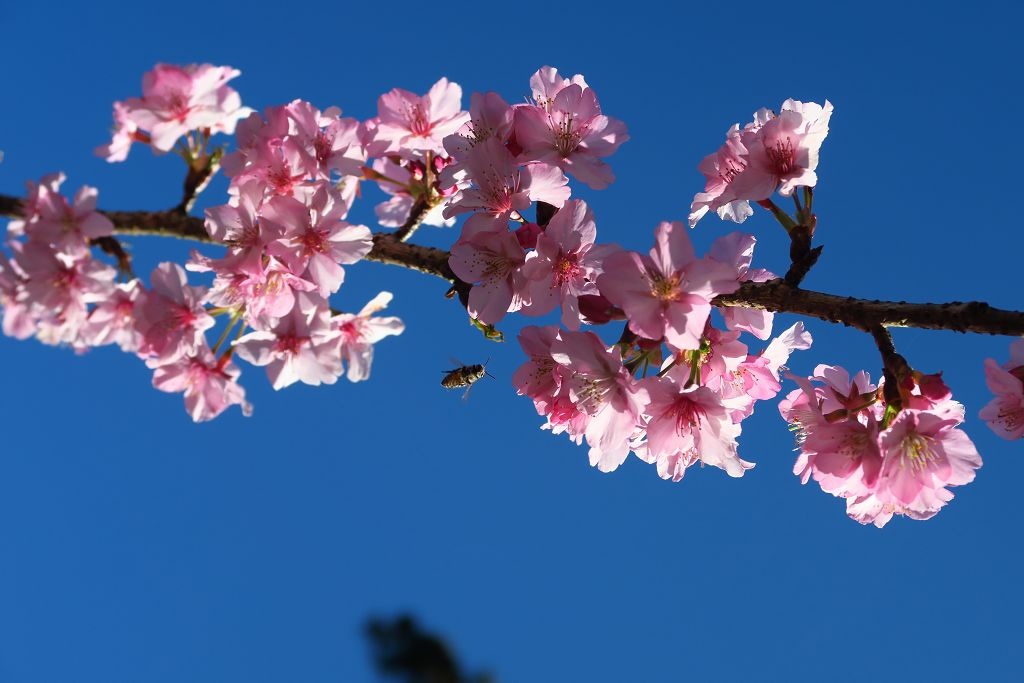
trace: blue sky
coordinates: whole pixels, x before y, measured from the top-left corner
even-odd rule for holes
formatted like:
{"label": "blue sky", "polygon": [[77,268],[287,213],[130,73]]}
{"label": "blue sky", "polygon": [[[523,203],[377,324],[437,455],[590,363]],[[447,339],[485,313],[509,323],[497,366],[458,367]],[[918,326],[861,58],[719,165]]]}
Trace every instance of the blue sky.
{"label": "blue sky", "polygon": [[[1,338],[6,390],[0,396],[7,432],[0,455],[0,681],[373,681],[361,627],[366,616],[411,611],[452,642],[470,668],[492,670],[502,681],[853,680],[1009,680],[1021,676],[1020,489],[1024,468],[1022,445],[996,439],[975,416],[988,398],[981,370],[985,356],[1005,360],[1009,339],[896,330],[896,346],[920,371],[940,371],[968,410],[966,428],[986,461],[976,480],[931,522],[896,519],[882,531],[847,520],[841,502],[792,476],[793,439],[770,404],[744,424],[740,454],[758,465],[740,481],[707,467],[672,485],[635,459],[610,475],[589,468],[584,449],[542,431],[530,401],[516,396],[509,379],[523,358],[515,342],[495,346],[470,328],[440,281],[376,263],[353,268],[335,302],[352,311],[382,288],[396,293],[390,312],[406,320],[407,333],[380,343],[370,382],[272,391],[259,368],[244,368],[252,418],[232,410],[211,424],[193,425],[176,396],[155,392],[143,363],[106,347],[77,358],[71,351]],[[1021,137],[1013,127],[1022,102],[1016,34],[1022,12],[1003,3],[819,3],[658,9],[639,2],[612,10],[540,2],[493,8],[438,5],[203,6],[150,19],[120,4],[98,2],[69,9],[8,2],[2,9],[4,81],[0,193],[20,194],[25,180],[63,169],[70,189],[95,184],[102,208],[161,209],[177,203],[182,164],[137,147],[125,165],[108,165],[90,152],[107,139],[111,101],[139,94],[141,74],[158,62],[228,64],[244,71],[233,84],[256,109],[300,97],[362,119],[374,115],[377,96],[395,86],[422,92],[444,75],[471,91],[496,90],[512,102],[528,94],[528,76],[545,63],[587,77],[607,113],[625,121],[632,137],[610,161],[619,179],[603,193],[573,187],[595,210],[599,239],[646,251],[659,220],[684,220],[692,195],[704,186],[696,164],[719,145],[728,126],[787,98],[833,102],[836,110],[822,156],[815,202],[824,254],[804,286],[844,295],[926,301],[985,299],[998,307],[1019,308]],[[790,359],[793,372],[807,374],[820,361],[879,374],[878,355],[866,334],[810,321],[815,347]],[[783,271],[787,250],[782,231],[761,212],[744,225],[760,239],[754,265]],[[466,402],[437,384],[451,357],[492,364]],[[139,265],[186,258],[192,245],[149,237],[132,242]],[[707,217],[692,234],[699,250],[734,226]],[[423,229],[415,239],[447,247],[455,232]],[[369,222],[378,196],[369,192],[352,217]],[[203,196],[203,206],[224,203],[223,178]],[[522,321],[511,318],[501,326],[511,340]]]}

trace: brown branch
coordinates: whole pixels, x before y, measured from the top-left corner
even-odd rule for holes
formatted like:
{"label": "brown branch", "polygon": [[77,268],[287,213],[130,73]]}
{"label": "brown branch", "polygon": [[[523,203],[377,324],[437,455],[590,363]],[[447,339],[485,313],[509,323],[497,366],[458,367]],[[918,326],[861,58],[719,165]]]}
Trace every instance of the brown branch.
{"label": "brown branch", "polygon": [[1001,310],[983,302],[914,303],[859,299],[839,296],[791,287],[782,278],[762,283],[745,282],[736,293],[716,297],[712,303],[721,306],[743,306],[778,312],[795,313],[853,327],[870,333],[874,327],[908,327],[999,335],[1024,336],[1024,312]]}
{"label": "brown branch", "polygon": [[399,227],[393,235],[398,242],[406,242],[415,232],[422,223],[432,206],[425,199],[421,199],[416,201],[411,209],[409,217],[403,225]]}
{"label": "brown branch", "polygon": [[[150,235],[181,238],[205,243],[218,244],[207,232],[202,218],[186,215],[177,208],[165,211],[99,211],[114,223],[116,234],[135,235]],[[376,233],[373,237],[375,245],[366,259],[383,263],[401,266],[440,277],[452,282],[457,278],[448,265],[449,252],[440,249],[405,243],[396,239],[396,233]],[[21,216],[21,199],[0,194],[0,215],[15,217]]]}
{"label": "brown branch", "polygon": [[[745,282],[735,293],[716,297],[712,303],[718,306],[739,306],[799,314],[853,327],[870,333],[876,327],[908,327],[1024,337],[1024,312],[1001,310],[983,302],[915,303],[859,299],[806,290],[791,286],[780,278],[763,283]],[[455,283],[457,291],[461,284],[448,265],[449,252],[441,249],[400,242],[393,233],[377,233],[368,260],[410,268]],[[114,223],[117,233],[171,236],[213,243],[200,219],[172,210],[160,212],[132,211],[103,211]],[[0,215],[20,216],[21,199],[0,195]]]}

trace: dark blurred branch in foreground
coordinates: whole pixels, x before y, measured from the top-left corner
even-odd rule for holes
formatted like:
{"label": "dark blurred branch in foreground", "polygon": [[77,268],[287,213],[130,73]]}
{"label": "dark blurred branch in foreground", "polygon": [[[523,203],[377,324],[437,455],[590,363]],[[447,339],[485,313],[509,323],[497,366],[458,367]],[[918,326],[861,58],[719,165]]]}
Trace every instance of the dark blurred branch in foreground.
{"label": "dark blurred branch in foreground", "polygon": [[421,630],[413,617],[404,615],[391,619],[369,618],[364,630],[371,643],[375,662],[380,673],[406,683],[497,683],[494,678],[484,673],[464,674],[450,647],[438,636]]}

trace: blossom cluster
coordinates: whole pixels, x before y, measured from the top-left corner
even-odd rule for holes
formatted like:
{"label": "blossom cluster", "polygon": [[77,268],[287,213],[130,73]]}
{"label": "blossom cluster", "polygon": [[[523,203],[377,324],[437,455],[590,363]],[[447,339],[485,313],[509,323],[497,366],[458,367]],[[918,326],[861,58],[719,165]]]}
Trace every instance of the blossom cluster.
{"label": "blossom cluster", "polygon": [[[420,224],[449,228],[465,217],[447,260],[469,315],[482,326],[493,326],[515,311],[530,317],[557,316],[559,324],[526,326],[517,337],[528,359],[512,377],[517,391],[531,399],[546,428],[588,446],[590,464],[607,473],[633,454],[675,482],[698,462],[738,478],[755,465],[739,456],[738,438],[757,402],[778,396],[786,376],[797,383],[779,409],[797,435],[800,453],[794,470],[804,483],[813,478],[824,491],[845,499],[850,517],[881,527],[895,515],[927,520],[953,498],[949,488],[970,482],[982,459],[960,426],[965,414],[939,376],[906,371],[887,388],[835,366],[819,365],[809,378],[790,376],[784,367],[793,351],[810,348],[812,337],[799,321],[772,339],[773,314],[720,302],[747,282],[767,282],[777,276],[753,266],[754,236],[737,231],[716,239],[705,255],[698,255],[687,233],[709,212],[740,224],[762,205],[789,231],[800,222],[813,235],[810,199],[833,105],[786,100],[777,112],[760,108],[746,126],[732,125],[722,146],[698,165],[707,182],[690,205],[688,221],[661,221],[647,254],[598,242],[594,210],[572,194],[572,182],[604,190],[616,177],[606,160],[629,138],[625,124],[603,113],[595,91],[580,74],[567,79],[548,65],[532,74],[528,100],[512,105],[496,92],[474,93],[463,111],[461,86],[442,77],[423,96],[396,87],[378,98],[376,116],[360,121],[300,100],[254,113],[227,83],[240,73],[228,66],[159,64],[143,78],[143,96],[114,103],[114,139],[96,152],[110,161],[123,161],[134,141],[148,144],[159,154],[176,148],[190,165],[185,192],[199,192],[219,166],[230,179],[226,203],[206,210],[204,225],[210,240],[225,247],[217,258],[194,250],[188,264],[160,263],[147,285],[133,275],[108,218],[96,210],[97,190],[85,186],[70,200],[59,192],[65,177],[57,173],[30,184],[20,218],[9,223],[8,256],[0,252],[0,292],[4,334],[77,349],[113,344],[145,361],[159,390],[182,393],[193,420],[210,420],[234,404],[249,413],[236,359],[264,368],[275,390],[299,382],[314,385],[369,378],[375,343],[405,330],[401,319],[377,315],[393,298],[383,291],[356,313],[337,312],[329,302],[345,282],[346,268],[370,256],[375,238],[368,227],[346,220],[366,180],[390,197],[375,208],[379,225],[396,230],[390,243],[406,240]],[[1024,437],[1024,341],[1016,342],[1006,365],[986,361],[986,378],[996,397],[980,415],[1007,440]],[[772,194],[791,195],[804,187],[795,222],[771,202]],[[207,149],[214,133],[235,134],[233,151]],[[617,341],[609,343],[591,329],[618,322]],[[117,269],[92,254],[97,248],[119,257]],[[740,339],[746,333],[766,344],[756,352]],[[208,285],[189,284],[188,272],[203,273]]]}
{"label": "blossom cluster", "polygon": [[[143,140],[165,152],[183,135],[233,132],[239,117],[237,150],[222,160],[231,181],[228,204],[207,210],[205,224],[212,241],[226,245],[226,253],[217,259],[194,252],[188,270],[213,273],[212,286],[189,285],[186,270],[174,263],[161,263],[153,270],[149,287],[126,271],[119,283],[115,269],[92,255],[93,248],[113,235],[114,224],[95,209],[97,191],[85,186],[71,202],[58,193],[64,177],[57,173],[30,185],[20,219],[9,223],[11,258],[0,255],[0,301],[4,308],[4,332],[22,339],[34,335],[47,343],[66,344],[80,350],[111,343],[142,358],[153,371],[156,389],[184,394],[186,409],[195,421],[211,420],[233,404],[250,413],[234,357],[265,367],[275,389],[300,381],[309,384],[333,383],[344,371],[352,382],[368,378],[375,342],[405,329],[399,318],[376,315],[392,298],[383,291],[356,314],[334,311],[327,300],[344,282],[344,266],[359,261],[373,248],[369,228],[345,222],[367,157],[360,137],[361,125],[332,109],[322,112],[302,100],[266,110],[266,119],[241,106],[237,93],[223,84],[239,72],[229,67],[159,65],[144,77],[144,96],[114,106],[126,116],[110,147],[97,150],[111,161],[123,159],[131,140]],[[219,317],[226,319],[218,341],[211,346],[206,338]]]}
{"label": "blossom cluster", "polygon": [[912,377],[907,386],[901,386],[902,406],[896,415],[884,399],[882,389],[871,384],[869,375],[861,370],[852,379],[844,368],[820,364],[810,378],[795,378],[799,386],[780,403],[780,413],[797,433],[801,452],[793,471],[805,483],[812,477],[824,491],[846,499],[848,515],[858,521],[882,527],[897,513],[915,519],[929,519],[954,497],[947,487],[970,483],[982,462],[973,443],[959,426],[964,420],[964,406],[951,399],[951,392],[938,375]]}

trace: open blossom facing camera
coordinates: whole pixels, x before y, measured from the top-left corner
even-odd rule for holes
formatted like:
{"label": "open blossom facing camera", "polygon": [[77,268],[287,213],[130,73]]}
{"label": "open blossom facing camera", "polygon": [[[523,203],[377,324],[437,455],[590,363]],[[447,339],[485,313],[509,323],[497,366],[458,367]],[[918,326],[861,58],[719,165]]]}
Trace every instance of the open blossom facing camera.
{"label": "open blossom facing camera", "polygon": [[604,270],[597,283],[603,295],[626,312],[631,330],[649,340],[664,340],[677,349],[697,349],[700,345],[700,338],[711,310],[711,301],[716,295],[735,291],[739,286],[734,268],[707,258],[697,259],[683,223],[662,222],[655,231],[656,243],[647,256],[632,252],[618,252],[604,260]]}
{"label": "open blossom facing camera", "polygon": [[123,161],[127,155],[127,148],[133,140],[148,141],[155,151],[167,153],[182,136],[192,131],[233,133],[237,122],[251,111],[241,106],[241,99],[237,92],[225,84],[242,73],[230,67],[219,67],[208,64],[182,66],[159,64],[143,77],[143,96],[115,104],[115,128],[112,143],[96,150],[109,161]]}
{"label": "open blossom facing camera", "polygon": [[578,75],[571,80],[560,78],[553,67],[544,67],[531,78],[536,105],[520,105],[515,111],[516,141],[522,149],[522,159],[530,161],[537,161],[557,166],[593,189],[605,189],[615,178],[609,166],[599,159],[611,155],[629,138],[624,124],[619,120],[603,115],[594,90],[587,85],[582,76]]}
{"label": "open blossom facing camera", "polygon": [[796,187],[814,187],[817,182],[816,170],[821,146],[827,134],[833,107],[826,99],[825,106],[788,99],[784,102],[778,113],[763,109],[755,113],[754,120],[741,129],[736,124],[727,132],[726,141],[718,151],[704,159],[698,168],[707,179],[705,190],[694,197],[688,223],[692,228],[709,211],[716,211],[721,219],[741,223],[753,213],[749,201],[764,201],[777,191],[784,196],[790,196]]}
{"label": "open blossom facing camera", "polygon": [[374,123],[367,146],[375,156],[391,153],[420,155],[425,152],[444,153],[444,139],[458,130],[469,118],[469,114],[461,109],[462,88],[458,85],[442,78],[434,84],[426,95],[420,96],[406,90],[396,88],[380,96],[378,103],[378,116]]}

